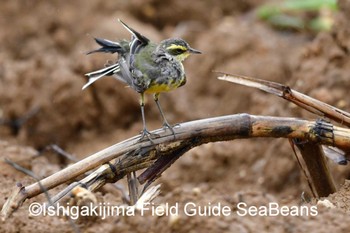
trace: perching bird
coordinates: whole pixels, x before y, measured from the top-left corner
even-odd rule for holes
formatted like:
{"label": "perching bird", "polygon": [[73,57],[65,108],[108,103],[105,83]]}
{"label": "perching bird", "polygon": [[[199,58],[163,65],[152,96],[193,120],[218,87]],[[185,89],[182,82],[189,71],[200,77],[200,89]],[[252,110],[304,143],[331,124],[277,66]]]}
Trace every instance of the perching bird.
{"label": "perching bird", "polygon": [[161,41],[159,44],[154,43],[119,20],[120,23],[132,34],[131,41],[123,40],[119,42],[115,42],[104,39],[95,38],[95,41],[102,47],[87,53],[89,54],[97,52],[112,53],[119,53],[118,59],[115,64],[109,66],[99,70],[85,74],[89,79],[87,83],[82,87],[84,89],[99,79],[105,76],[113,76],[119,80],[124,82],[141,95],[140,103],[143,123],[143,129],[141,139],[146,136],[150,139],[151,133],[147,130],[144,111],[144,94],[147,93],[153,94],[154,99],[161,115],[163,119],[163,127],[168,128],[174,133],[172,128],[166,119],[159,103],[159,96],[161,92],[168,92],[182,86],[186,83],[185,71],[182,62],[185,59],[191,54],[200,54],[201,52],[190,47],[185,40],[177,38],[172,38]]}

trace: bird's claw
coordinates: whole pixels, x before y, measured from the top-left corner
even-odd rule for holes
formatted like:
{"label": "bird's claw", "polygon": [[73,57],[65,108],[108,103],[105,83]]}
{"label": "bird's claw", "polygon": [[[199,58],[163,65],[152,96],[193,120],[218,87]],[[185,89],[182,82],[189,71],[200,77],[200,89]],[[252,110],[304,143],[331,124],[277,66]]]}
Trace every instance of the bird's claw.
{"label": "bird's claw", "polygon": [[154,142],[152,138],[153,136],[153,138],[157,138],[161,137],[157,134],[149,132],[145,127],[141,132],[140,142],[141,141],[145,138],[145,137],[154,144]]}
{"label": "bird's claw", "polygon": [[168,128],[172,133],[174,137],[174,140],[176,138],[175,131],[174,133],[173,126],[171,126],[168,122],[164,122],[163,125],[163,129],[166,130]]}

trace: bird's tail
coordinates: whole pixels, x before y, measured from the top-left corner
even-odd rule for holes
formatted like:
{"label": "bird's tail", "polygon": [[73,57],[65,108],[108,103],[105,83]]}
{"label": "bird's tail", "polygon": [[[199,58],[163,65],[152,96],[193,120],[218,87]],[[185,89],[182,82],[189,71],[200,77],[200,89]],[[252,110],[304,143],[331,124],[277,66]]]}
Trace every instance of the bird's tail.
{"label": "bird's tail", "polygon": [[84,85],[82,89],[84,89],[99,79],[105,76],[109,76],[117,74],[120,70],[120,67],[118,63],[112,65],[99,70],[95,71],[85,74],[89,79],[87,83]]}
{"label": "bird's tail", "polygon": [[113,53],[120,53],[122,54],[126,52],[124,46],[117,42],[112,41],[105,39],[98,38],[94,38],[97,44],[98,44],[102,47],[95,50],[93,50],[87,53],[88,54],[97,53],[95,52]]}
{"label": "bird's tail", "polygon": [[[106,39],[96,38],[95,39],[96,43],[100,45],[101,47],[95,50],[93,50],[87,53],[87,54],[98,53],[96,52],[111,53],[117,53],[122,55],[126,53],[128,48],[124,45],[125,43],[124,41],[118,42],[111,41]],[[120,67],[118,63],[111,65],[99,70],[95,71],[85,74],[89,79],[87,83],[84,85],[82,89],[84,89],[99,79],[105,76],[111,76],[116,74],[120,71]]]}

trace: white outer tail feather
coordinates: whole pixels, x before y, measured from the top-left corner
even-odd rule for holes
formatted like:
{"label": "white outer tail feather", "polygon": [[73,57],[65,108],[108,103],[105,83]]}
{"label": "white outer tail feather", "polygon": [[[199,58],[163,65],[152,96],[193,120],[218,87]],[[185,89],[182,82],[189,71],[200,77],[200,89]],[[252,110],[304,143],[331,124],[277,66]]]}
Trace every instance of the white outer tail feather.
{"label": "white outer tail feather", "polygon": [[120,69],[119,64],[114,64],[114,65],[106,67],[102,69],[92,72],[91,72],[84,75],[89,77],[89,78],[88,82],[82,87],[82,91],[83,90],[99,79],[105,76],[110,73],[116,74],[116,73],[120,71]]}

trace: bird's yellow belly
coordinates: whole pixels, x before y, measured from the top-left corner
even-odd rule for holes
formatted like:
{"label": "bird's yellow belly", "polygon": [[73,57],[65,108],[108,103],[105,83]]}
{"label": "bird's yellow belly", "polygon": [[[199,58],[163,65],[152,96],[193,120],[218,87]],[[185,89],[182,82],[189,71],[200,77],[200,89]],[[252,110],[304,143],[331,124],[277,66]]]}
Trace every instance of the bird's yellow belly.
{"label": "bird's yellow belly", "polygon": [[180,80],[176,82],[166,83],[160,83],[162,84],[155,83],[151,84],[147,90],[144,92],[147,93],[151,94],[154,93],[167,92],[173,90],[177,88],[181,85],[182,81],[183,80]]}
{"label": "bird's yellow belly", "polygon": [[177,84],[178,85],[174,84],[167,84],[161,83],[163,84],[154,84],[149,87],[145,92],[146,93],[150,94],[154,93],[165,92],[173,90],[179,87],[181,85]]}

